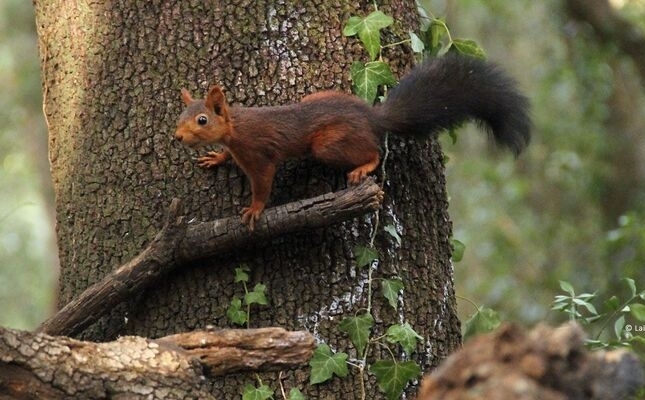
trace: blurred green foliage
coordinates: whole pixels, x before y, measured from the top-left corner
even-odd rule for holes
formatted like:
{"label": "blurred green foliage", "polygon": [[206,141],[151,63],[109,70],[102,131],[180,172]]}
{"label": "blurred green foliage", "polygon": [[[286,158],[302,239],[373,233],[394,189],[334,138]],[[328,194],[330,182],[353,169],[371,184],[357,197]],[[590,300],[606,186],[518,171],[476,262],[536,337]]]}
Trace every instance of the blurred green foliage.
{"label": "blurred green foliage", "polygon": [[[0,94],[0,196],[0,325],[24,329],[31,329],[44,320],[52,308],[55,276],[57,272],[57,259],[53,242],[53,221],[49,211],[52,205],[51,188],[45,184],[48,173],[46,159],[46,135],[41,106],[41,96],[37,40],[32,4],[23,0],[0,0]],[[45,160],[39,160],[44,154]]]}
{"label": "blurred green foliage", "polygon": [[[630,62],[613,46],[599,43],[588,27],[572,22],[564,12],[563,2],[521,0],[423,1],[437,15],[448,15],[447,21],[454,34],[475,39],[486,51],[489,58],[501,65],[516,77],[531,99],[534,122],[533,139],[528,151],[515,160],[498,151],[487,151],[485,139],[472,127],[461,133],[455,146],[446,135],[441,141],[449,159],[447,170],[450,210],[454,226],[454,236],[466,245],[463,260],[455,265],[457,293],[499,311],[503,318],[531,323],[542,319],[563,320],[563,316],[550,310],[553,298],[560,291],[559,280],[569,281],[580,291],[599,292],[605,297],[626,295],[622,277],[645,281],[645,236],[643,226],[645,187],[636,185],[642,177],[629,176],[634,183],[619,203],[615,192],[626,175],[617,167],[628,148],[645,149],[645,138],[642,134],[623,136],[616,126],[618,75],[633,85],[631,104],[643,104],[643,85]],[[642,28],[645,1],[627,0],[621,10],[627,18],[637,14]],[[635,107],[629,118],[636,126],[645,127],[645,107]],[[466,302],[460,302],[460,314],[464,320],[476,310]],[[640,152],[639,169],[643,170],[645,152]]]}

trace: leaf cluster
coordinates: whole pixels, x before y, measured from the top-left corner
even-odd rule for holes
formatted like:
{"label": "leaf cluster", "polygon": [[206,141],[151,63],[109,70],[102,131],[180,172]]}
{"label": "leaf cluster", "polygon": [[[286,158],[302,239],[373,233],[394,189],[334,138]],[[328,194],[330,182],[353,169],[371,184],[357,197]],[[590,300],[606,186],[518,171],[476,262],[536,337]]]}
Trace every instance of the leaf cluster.
{"label": "leaf cluster", "polygon": [[[485,52],[475,41],[468,39],[453,38],[444,19],[432,16],[421,7],[418,8],[424,23],[419,34],[409,31],[409,37],[400,42],[385,45],[381,45],[381,31],[394,23],[394,19],[377,9],[365,17],[354,16],[350,17],[343,30],[345,36],[358,36],[369,57],[368,62],[356,61],[352,64],[350,71],[353,92],[359,97],[371,104],[376,100],[380,86],[393,87],[397,82],[388,64],[381,59],[381,51],[386,47],[409,43],[413,51],[418,54],[420,59],[427,57],[437,57],[451,51],[479,58],[485,58]],[[453,142],[457,140],[455,130],[449,132]]]}
{"label": "leaf cluster", "polygon": [[369,56],[369,62],[356,61],[352,64],[350,72],[353,85],[353,90],[355,94],[369,103],[373,103],[376,98],[379,86],[384,85],[392,86],[397,83],[388,64],[379,59],[382,48],[381,41],[381,30],[391,25],[394,21],[392,17],[386,15],[381,11],[377,10],[364,17],[354,16],[350,17],[343,30],[344,36],[358,36]]}
{"label": "leaf cluster", "polygon": [[[599,298],[596,293],[583,293],[577,294],[573,285],[565,281],[560,281],[560,288],[565,294],[556,295],[551,309],[561,312],[568,316],[570,320],[575,321],[587,326],[589,330],[595,331],[594,337],[587,340],[587,344],[593,348],[622,347],[629,347],[643,355],[641,348],[645,343],[645,298],[645,290],[637,289],[635,281],[630,278],[623,278],[628,290],[628,297],[621,299],[616,294],[601,302],[602,312],[592,303]],[[611,332],[606,332],[610,325],[614,327]]]}
{"label": "leaf cluster", "polygon": [[[339,330],[347,334],[357,353],[361,359],[358,368],[363,371],[371,345],[378,343],[389,349],[388,344],[397,345],[408,355],[413,353],[422,337],[415,331],[409,323],[394,324],[389,327],[383,336],[375,338],[371,335],[375,322],[370,309],[356,315],[344,318],[339,325]],[[368,366],[369,372],[374,375],[381,391],[383,391],[388,399],[394,399],[398,398],[409,381],[419,376],[421,370],[418,364],[413,361],[402,361],[395,359],[391,349],[392,358],[387,360],[378,360]],[[333,353],[327,344],[322,343],[318,346],[310,363],[311,369],[310,383],[318,384],[328,381],[334,376],[345,377],[348,373],[347,366],[349,355],[340,351]],[[403,281],[397,278],[391,279],[381,279],[381,286],[382,296],[392,308],[398,309],[399,297],[404,289]],[[370,268],[372,264],[378,260],[378,253],[373,247],[357,246],[354,250],[357,268]]]}
{"label": "leaf cluster", "polygon": [[440,56],[452,51],[479,58],[486,58],[485,52],[473,39],[453,38],[444,18],[439,18],[432,15],[420,6],[419,10],[423,23],[419,34],[418,35],[410,31],[412,50],[425,56]]}
{"label": "leaf cluster", "polygon": [[246,265],[242,265],[235,269],[235,273],[234,282],[243,284],[245,295],[241,298],[234,296],[227,310],[226,315],[231,322],[238,325],[244,325],[249,326],[250,318],[250,308],[252,304],[263,305],[268,305],[268,301],[265,293],[266,291],[266,285],[259,283],[254,286],[253,290],[249,291],[246,283],[249,281],[249,267]]}

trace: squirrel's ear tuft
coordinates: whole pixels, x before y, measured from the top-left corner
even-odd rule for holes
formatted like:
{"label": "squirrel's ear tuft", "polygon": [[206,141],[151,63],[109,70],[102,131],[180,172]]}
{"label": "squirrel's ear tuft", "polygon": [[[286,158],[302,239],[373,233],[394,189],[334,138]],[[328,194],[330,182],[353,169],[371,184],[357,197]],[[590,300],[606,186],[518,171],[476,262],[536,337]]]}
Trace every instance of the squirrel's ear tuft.
{"label": "squirrel's ear tuft", "polygon": [[228,111],[228,106],[223,92],[220,86],[214,84],[209,90],[205,100],[205,105],[209,110],[213,110],[215,114],[222,116],[227,121],[229,120]]}
{"label": "squirrel's ear tuft", "polygon": [[193,100],[190,94],[187,89],[183,88],[181,90],[181,95],[182,99],[186,106],[193,102]]}

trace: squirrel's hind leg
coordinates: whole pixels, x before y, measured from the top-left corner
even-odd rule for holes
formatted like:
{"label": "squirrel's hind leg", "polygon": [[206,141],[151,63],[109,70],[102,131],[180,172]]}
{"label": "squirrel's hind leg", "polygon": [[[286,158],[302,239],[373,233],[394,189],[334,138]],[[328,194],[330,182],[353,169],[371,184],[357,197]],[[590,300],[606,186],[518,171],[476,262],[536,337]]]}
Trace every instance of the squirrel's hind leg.
{"label": "squirrel's hind leg", "polygon": [[357,184],[361,182],[368,174],[372,172],[378,167],[380,160],[378,152],[375,152],[367,163],[364,164],[357,167],[348,173],[347,177],[350,184]]}
{"label": "squirrel's hind leg", "polygon": [[357,184],[370,173],[376,169],[379,164],[380,158],[377,140],[374,134],[359,124],[338,124],[329,126],[313,135],[311,141],[311,152],[313,157],[327,164],[348,168],[353,168],[347,175],[349,184]]}

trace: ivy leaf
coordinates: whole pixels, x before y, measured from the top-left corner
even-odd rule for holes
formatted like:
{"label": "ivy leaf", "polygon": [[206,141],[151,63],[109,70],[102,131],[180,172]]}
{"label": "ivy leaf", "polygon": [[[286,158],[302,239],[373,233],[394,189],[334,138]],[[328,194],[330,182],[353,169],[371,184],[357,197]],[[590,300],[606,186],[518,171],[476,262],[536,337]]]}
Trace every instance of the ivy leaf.
{"label": "ivy leaf", "polygon": [[339,326],[340,331],[347,333],[349,335],[350,339],[356,348],[359,355],[363,355],[365,348],[369,340],[370,331],[374,324],[374,320],[371,314],[364,314],[360,316],[349,317],[342,320]]}
{"label": "ivy leaf", "polygon": [[409,355],[414,351],[417,345],[418,340],[424,339],[412,328],[410,324],[406,322],[407,323],[401,324],[396,324],[389,327],[386,333],[386,340],[392,343],[397,343],[401,345],[405,352]]}
{"label": "ivy leaf", "polygon": [[385,360],[379,360],[370,366],[370,370],[375,376],[380,389],[386,394],[387,399],[394,400],[399,398],[403,390],[409,381],[419,376],[421,369],[418,364],[412,361],[397,363],[393,361]]}
{"label": "ivy leaf", "polygon": [[383,295],[388,301],[391,306],[395,309],[397,309],[399,292],[404,288],[403,282],[399,279],[383,279],[381,285]]}
{"label": "ivy leaf", "polygon": [[249,281],[249,277],[248,272],[250,270],[248,266],[244,264],[242,265],[239,266],[241,267],[235,268],[235,273],[234,282],[236,283],[243,282],[247,282]]}
{"label": "ivy leaf", "polygon": [[464,322],[462,336],[466,339],[477,334],[490,332],[495,329],[501,324],[501,320],[497,312],[487,307],[480,307],[469,319]]}
{"label": "ivy leaf", "polygon": [[231,302],[227,310],[226,314],[229,320],[235,324],[240,325],[244,325],[247,321],[247,316],[246,312],[242,308],[242,302],[240,298],[234,297]]}
{"label": "ivy leaf", "polygon": [[452,254],[452,258],[453,262],[460,262],[463,258],[464,253],[466,248],[465,244],[460,241],[456,239],[452,238],[451,240]]}
{"label": "ivy leaf", "polygon": [[460,53],[466,55],[482,59],[486,59],[486,55],[484,51],[475,41],[468,39],[454,39],[452,42],[452,46]]}
{"label": "ivy leaf", "polygon": [[351,78],[353,83],[353,90],[355,94],[372,105],[376,97],[379,85],[394,85],[396,81],[389,67],[386,63],[379,61],[373,61],[365,64],[361,62],[354,62],[350,69]]}
{"label": "ivy leaf", "polygon": [[361,268],[371,264],[374,260],[378,258],[378,253],[372,248],[361,246],[357,246],[354,248],[354,252],[356,259],[357,267]]}
{"label": "ivy leaf", "polygon": [[351,16],[348,20],[346,24],[343,29],[343,35],[348,37],[356,35],[360,30],[364,18],[357,16]]}
{"label": "ivy leaf", "polygon": [[411,47],[414,53],[422,53],[425,49],[425,45],[421,38],[415,33],[411,31],[409,33],[410,37]]}
{"label": "ivy leaf", "polygon": [[334,374],[340,377],[345,377],[348,373],[347,365],[346,363],[348,356],[346,353],[339,352],[341,353],[332,354],[331,350],[328,345],[323,343],[318,345],[314,352],[309,365],[311,366],[310,384],[316,384],[324,382],[330,379]]}
{"label": "ivy leaf", "polygon": [[384,227],[384,229],[390,236],[394,238],[399,246],[400,246],[402,241],[401,237],[398,233],[395,226],[392,224],[388,224],[388,225]]}
{"label": "ivy leaf", "polygon": [[305,398],[302,392],[297,388],[292,388],[289,393],[288,400],[305,400]]}
{"label": "ivy leaf", "polygon": [[[431,20],[429,31],[430,36],[429,41],[430,47],[434,55],[440,49],[442,40],[445,36],[449,36],[449,32],[446,24],[444,20],[436,18]],[[426,45],[429,43],[426,41]]]}
{"label": "ivy leaf", "polygon": [[254,387],[254,386],[250,384],[246,384],[243,389],[242,398],[244,400],[266,400],[273,397],[274,392],[266,385],[262,384],[258,387]]}
{"label": "ivy leaf", "polygon": [[244,304],[249,305],[254,304],[267,305],[268,303],[265,293],[266,285],[262,284],[256,284],[253,291],[247,293],[244,297]]}
{"label": "ivy leaf", "polygon": [[381,47],[380,34],[380,30],[392,24],[394,19],[380,11],[374,11],[364,18],[354,16],[350,17],[343,30],[343,34],[346,36],[353,36],[358,34],[359,38],[370,55],[370,60],[375,60]]}

